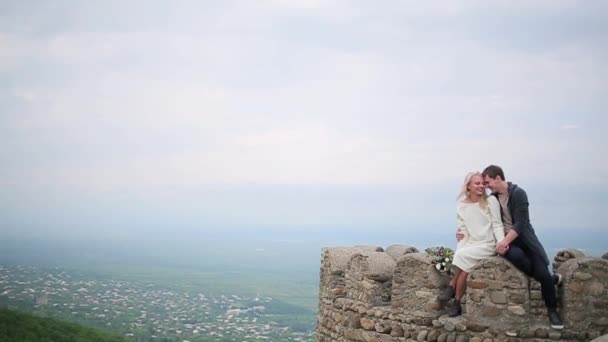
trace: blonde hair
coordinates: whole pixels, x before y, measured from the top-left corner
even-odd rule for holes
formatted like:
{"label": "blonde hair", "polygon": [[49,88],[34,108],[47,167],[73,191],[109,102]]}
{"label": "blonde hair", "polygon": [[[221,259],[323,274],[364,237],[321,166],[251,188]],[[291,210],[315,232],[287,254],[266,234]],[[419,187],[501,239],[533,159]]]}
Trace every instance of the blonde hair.
{"label": "blonde hair", "polygon": [[[475,171],[471,172],[469,172],[465,177],[461,191],[459,195],[458,196],[458,201],[462,200],[466,198],[470,198],[470,191],[469,193],[468,187],[473,177],[478,176],[482,177],[482,173]],[[479,203],[480,207],[485,208],[487,207],[488,203],[488,197],[487,193],[484,192],[481,196]]]}

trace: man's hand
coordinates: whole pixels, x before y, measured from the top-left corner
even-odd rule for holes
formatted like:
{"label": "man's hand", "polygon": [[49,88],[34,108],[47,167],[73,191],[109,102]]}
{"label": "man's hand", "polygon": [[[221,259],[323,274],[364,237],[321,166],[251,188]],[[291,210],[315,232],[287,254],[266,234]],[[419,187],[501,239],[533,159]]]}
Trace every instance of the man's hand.
{"label": "man's hand", "polygon": [[503,239],[496,244],[496,252],[501,255],[505,255],[509,248],[509,244]]}
{"label": "man's hand", "polygon": [[461,230],[457,230],[456,235],[456,240],[459,241],[463,239],[464,238],[464,234]]}

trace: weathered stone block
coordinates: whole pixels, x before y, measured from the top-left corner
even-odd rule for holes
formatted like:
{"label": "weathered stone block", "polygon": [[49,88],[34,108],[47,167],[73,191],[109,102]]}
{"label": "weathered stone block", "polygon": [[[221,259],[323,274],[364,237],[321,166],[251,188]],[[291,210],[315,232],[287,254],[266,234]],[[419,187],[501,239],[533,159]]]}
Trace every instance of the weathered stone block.
{"label": "weathered stone block", "polygon": [[360,322],[361,318],[359,315],[353,313],[349,315],[348,315],[345,321],[345,326],[352,329],[357,329],[361,328],[361,326]]}
{"label": "weathered stone block", "polygon": [[535,331],[535,336],[540,338],[544,338],[548,337],[548,329],[544,328],[537,328]]}
{"label": "weathered stone block", "polygon": [[497,317],[501,315],[501,310],[494,306],[485,306],[482,310],[483,317],[484,316],[489,317]]}
{"label": "weathered stone block", "polygon": [[518,316],[522,316],[526,315],[526,311],[525,310],[522,306],[516,305],[512,306],[508,306],[508,308],[507,309],[512,313]]}
{"label": "weathered stone block", "polygon": [[404,245],[392,245],[386,248],[386,253],[390,256],[396,261],[402,256],[408,254],[413,253],[417,253],[419,252],[417,248],[412,246]]}
{"label": "weathered stone block", "polygon": [[374,328],[377,332],[385,334],[389,334],[390,333],[392,328],[390,324],[391,323],[379,321],[381,322],[376,322]]}
{"label": "weathered stone block", "polygon": [[378,336],[375,332],[373,333],[369,331],[362,331],[361,334],[363,341],[368,342],[379,342],[381,341]]}
{"label": "weathered stone block", "polygon": [[453,332],[456,328],[455,324],[449,321],[446,321],[444,324],[444,329],[451,332],[452,330]]}
{"label": "weathered stone block", "polygon": [[526,298],[525,297],[522,293],[515,293],[511,292],[510,294],[509,292],[509,302],[513,303],[520,304],[524,303]]}
{"label": "weathered stone block", "polygon": [[574,272],[573,274],[573,278],[578,280],[585,281],[591,279],[593,276],[591,274],[584,272]]}
{"label": "weathered stone block", "polygon": [[479,324],[475,322],[468,322],[467,324],[467,328],[472,331],[475,332],[479,333],[484,331],[488,328],[486,326]]}
{"label": "weathered stone block", "polygon": [[464,324],[460,322],[457,322],[455,325],[456,331],[463,332],[467,330],[467,326]]}
{"label": "weathered stone block", "polygon": [[364,340],[362,336],[362,332],[360,329],[357,329],[353,330],[345,330],[344,332],[344,336],[347,340],[359,342],[360,341],[364,341]]}
{"label": "weathered stone block", "polygon": [[437,340],[440,334],[437,330],[431,330],[428,334],[426,340],[432,342],[438,341]]}
{"label": "weathered stone block", "polygon": [[572,292],[577,293],[582,293],[584,289],[584,287],[583,283],[579,282],[572,282],[568,284],[567,289]]}
{"label": "weathered stone block", "polygon": [[[601,336],[591,341],[592,342],[608,342],[608,334]],[[604,259],[608,259],[608,257],[606,258]]]}
{"label": "weathered stone block", "polygon": [[505,283],[501,281],[494,281],[489,284],[489,288],[492,290],[501,290],[505,289]]}
{"label": "weathered stone block", "polygon": [[599,296],[603,294],[604,292],[604,285],[598,281],[594,281],[589,285],[588,290],[590,295],[593,296]]}
{"label": "weathered stone block", "polygon": [[394,337],[404,337],[404,332],[401,326],[399,325],[394,325],[391,330],[390,335]]}
{"label": "weathered stone block", "polygon": [[373,320],[368,318],[361,318],[360,320],[360,324],[363,329],[368,330],[374,330],[375,328],[375,323],[377,323]]}
{"label": "weathered stone block", "polygon": [[587,332],[587,338],[591,340],[595,339],[601,336],[601,333],[598,331],[590,331],[592,332]]}
{"label": "weathered stone block", "polygon": [[482,289],[488,287],[488,284],[484,282],[478,281],[470,281],[466,284],[469,288],[478,289]]}
{"label": "weathered stone block", "polygon": [[500,291],[492,291],[491,295],[490,296],[492,302],[496,304],[504,304],[508,303],[507,296],[504,292]]}
{"label": "weathered stone block", "polygon": [[595,320],[594,324],[600,326],[608,326],[608,317],[601,317],[596,320]]}
{"label": "weathered stone block", "polygon": [[468,336],[464,335],[458,335],[456,338],[456,342],[468,342],[469,340]]}

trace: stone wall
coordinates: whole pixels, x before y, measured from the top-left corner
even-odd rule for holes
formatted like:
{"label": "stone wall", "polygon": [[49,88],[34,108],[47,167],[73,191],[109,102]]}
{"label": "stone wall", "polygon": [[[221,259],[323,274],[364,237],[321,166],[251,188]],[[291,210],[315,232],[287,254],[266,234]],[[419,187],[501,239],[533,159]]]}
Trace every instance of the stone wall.
{"label": "stone wall", "polygon": [[606,333],[608,326],[608,261],[604,259],[584,257],[584,258],[571,259],[563,263],[559,269],[564,278],[564,282],[561,292],[563,298],[562,305],[562,311],[564,318],[572,329],[579,331],[587,331],[595,333],[599,331]]}
{"label": "stone wall", "polygon": [[558,252],[556,271],[563,275],[563,284],[558,290],[559,309],[565,321],[565,328],[561,331],[550,329],[538,282],[529,278],[500,256],[482,261],[469,275],[467,292],[463,300],[463,315],[452,319],[445,315],[445,309],[436,297],[449,282],[449,277],[435,269],[429,256],[410,246],[394,245],[383,251],[381,247],[369,246],[323,248],[321,260],[319,304],[316,341],[464,341],[481,342],[504,341],[588,341],[608,333],[608,259],[586,257],[577,250],[570,249]]}

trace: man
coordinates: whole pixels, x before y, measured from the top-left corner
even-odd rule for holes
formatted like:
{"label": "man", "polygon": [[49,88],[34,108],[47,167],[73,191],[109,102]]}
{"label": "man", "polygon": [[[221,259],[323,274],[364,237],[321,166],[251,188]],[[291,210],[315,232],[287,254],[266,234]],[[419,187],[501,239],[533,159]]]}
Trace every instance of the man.
{"label": "man", "polygon": [[505,237],[495,245],[497,253],[503,256],[524,273],[540,282],[542,295],[546,306],[551,327],[555,329],[563,329],[563,323],[557,311],[557,303],[555,285],[561,283],[561,275],[550,275],[548,268],[550,263],[544,248],[538,239],[530,222],[528,209],[529,205],[526,192],[515,184],[506,181],[503,170],[499,166],[491,165],[484,169],[482,173],[485,185],[492,191],[492,195],[496,196],[501,206],[501,213],[505,230]]}

